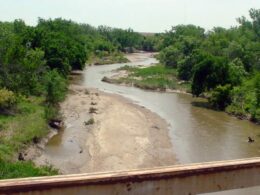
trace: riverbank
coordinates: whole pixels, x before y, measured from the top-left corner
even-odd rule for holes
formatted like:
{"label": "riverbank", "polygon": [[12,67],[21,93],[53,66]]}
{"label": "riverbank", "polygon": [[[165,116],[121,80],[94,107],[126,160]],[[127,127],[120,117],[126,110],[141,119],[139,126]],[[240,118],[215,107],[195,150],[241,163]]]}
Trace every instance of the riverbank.
{"label": "riverbank", "polygon": [[123,53],[117,52],[113,52],[115,53],[109,53],[111,54],[105,53],[101,53],[90,56],[89,60],[88,58],[87,64],[92,65],[103,65],[119,63],[126,63],[130,61],[125,57]]}
{"label": "riverbank", "polygon": [[181,81],[177,79],[177,74],[176,69],[168,68],[164,66],[156,64],[158,65],[142,66],[141,64],[137,67],[127,65],[119,68],[115,70],[113,75],[110,77],[105,77],[101,80],[104,82],[123,85],[128,86],[133,86],[137,87],[141,89],[165,92],[171,92],[184,93],[189,94],[191,91],[191,86],[189,82]]}
{"label": "riverbank", "polygon": [[47,124],[44,113],[45,113],[45,109],[44,102],[43,98],[35,97],[31,96],[26,98],[20,98],[16,108],[12,110],[9,114],[1,114],[0,117],[0,179],[23,177],[42,176],[52,175],[57,174],[57,170],[55,170],[50,167],[36,167],[31,161],[34,157],[38,155],[40,151],[44,146],[47,142],[50,135],[52,131],[48,133],[50,129]]}
{"label": "riverbank", "polygon": [[62,133],[55,136],[50,140],[49,145],[39,158],[37,158],[33,161],[38,165],[51,165],[59,169],[61,174],[124,170],[143,168],[148,168],[160,166],[172,165],[177,162],[172,151],[172,145],[169,136],[167,123],[161,118],[143,107],[135,105],[130,101],[118,95],[113,95],[98,91],[94,89],[87,90],[83,87],[72,83],[69,88],[69,93],[66,99],[61,105],[61,110],[66,128]]}
{"label": "riverbank", "polygon": [[[108,77],[106,76],[102,78],[103,82],[120,85],[132,87],[133,86],[141,89],[153,91],[162,92],[179,93],[192,95],[191,92],[191,82],[179,80],[177,76],[177,69],[168,68],[159,64],[147,66],[140,65],[136,66],[130,66],[126,65],[117,69],[113,71],[113,75]],[[240,113],[241,109],[235,108],[232,104],[224,110],[220,110],[226,113],[241,120],[248,120],[256,124],[259,124],[259,121],[253,120],[251,115],[248,113]],[[213,93],[205,93],[200,96],[201,97],[209,100],[212,94]],[[213,110],[217,109],[209,102],[203,106]]]}

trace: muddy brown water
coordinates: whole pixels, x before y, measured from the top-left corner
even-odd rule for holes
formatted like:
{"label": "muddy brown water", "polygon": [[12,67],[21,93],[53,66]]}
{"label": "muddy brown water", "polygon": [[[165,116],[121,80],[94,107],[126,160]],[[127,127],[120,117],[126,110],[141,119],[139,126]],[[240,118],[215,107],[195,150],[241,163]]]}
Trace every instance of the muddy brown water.
{"label": "muddy brown water", "polygon": [[[107,92],[121,95],[134,101],[135,103],[145,107],[158,114],[168,122],[174,151],[180,164],[224,160],[237,159],[260,156],[260,126],[245,120],[240,120],[225,113],[212,110],[205,108],[205,99],[194,98],[190,95],[174,93],[165,93],[142,90],[134,87],[121,86],[105,83],[100,80],[105,76],[110,76],[116,73],[112,71],[126,64],[114,64],[112,65],[96,66],[88,67],[85,72],[84,77],[84,86],[91,88],[95,88]],[[137,63],[126,63],[131,66],[144,65],[148,65],[157,62],[155,58],[140,55]],[[236,190],[225,193],[214,193],[217,194],[260,194],[260,188],[253,188],[246,190]],[[251,144],[247,142],[248,136],[254,137],[255,142]]]}
{"label": "muddy brown water", "polygon": [[[205,99],[193,98],[191,95],[175,93],[165,93],[142,90],[134,87],[121,86],[107,83],[100,81],[105,76],[110,76],[114,74],[114,70],[126,64],[114,64],[115,65],[94,66],[88,67],[85,72],[84,79],[84,86],[91,88],[96,88],[106,92],[118,94],[132,100],[136,103],[147,108],[153,112],[158,114],[168,122],[174,151],[180,164],[222,160],[227,160],[260,156],[260,126],[245,120],[240,120],[225,113],[212,110],[205,107]],[[133,66],[140,65],[148,65],[157,61],[153,58],[146,56],[138,62],[128,64]],[[255,139],[254,143],[248,143],[248,135]]]}
{"label": "muddy brown water", "polygon": [[[127,64],[132,66],[143,65],[148,65],[158,62],[152,57],[145,54],[137,54],[137,60],[132,63],[97,66],[91,66],[86,68],[82,80],[76,81],[88,88],[93,88],[110,93],[118,94],[131,100],[137,104],[143,106],[156,113],[167,121],[169,125],[169,132],[172,142],[173,150],[180,164],[191,163],[236,159],[260,156],[260,126],[245,120],[240,120],[228,115],[223,112],[219,112],[205,108],[205,100],[197,98],[193,98],[191,95],[175,93],[165,93],[142,90],[134,87],[121,86],[102,82],[101,79],[105,76],[110,76],[115,74],[114,70]],[[260,187],[243,190],[237,190],[226,193],[213,193],[216,194],[260,194]],[[61,138],[63,134],[59,134],[47,145],[46,150],[53,151],[53,147],[56,148],[63,145]],[[255,143],[247,143],[247,137],[250,136],[255,139]]]}

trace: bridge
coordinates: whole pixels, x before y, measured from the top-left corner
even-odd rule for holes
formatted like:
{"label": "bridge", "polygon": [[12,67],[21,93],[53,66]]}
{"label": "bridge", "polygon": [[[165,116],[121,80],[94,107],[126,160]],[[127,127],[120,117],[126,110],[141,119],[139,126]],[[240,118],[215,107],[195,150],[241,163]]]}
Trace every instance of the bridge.
{"label": "bridge", "polygon": [[123,172],[104,173],[82,174],[67,175],[46,177],[4,180],[0,181],[0,194],[27,194],[36,195],[40,194],[57,195],[86,194],[90,195],[94,194],[97,195],[102,194],[110,195],[125,194],[130,195],[134,194],[147,195],[145,194],[154,195],[160,194],[171,195],[192,195],[204,193],[216,192],[235,189],[246,188],[256,186],[260,186],[260,158],[253,158],[247,159],[226,161],[203,163],[187,165],[180,165],[168,167],[163,167],[151,169],[135,170]]}

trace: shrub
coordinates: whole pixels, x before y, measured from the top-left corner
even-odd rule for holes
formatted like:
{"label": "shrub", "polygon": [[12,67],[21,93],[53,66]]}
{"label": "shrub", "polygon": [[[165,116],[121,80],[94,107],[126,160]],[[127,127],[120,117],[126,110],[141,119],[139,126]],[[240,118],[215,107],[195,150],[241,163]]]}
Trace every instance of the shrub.
{"label": "shrub", "polygon": [[17,99],[14,93],[13,92],[6,89],[0,89],[0,110],[4,109],[8,109],[16,105],[17,101]]}
{"label": "shrub", "polygon": [[45,110],[45,119],[49,121],[51,119],[53,119],[59,116],[59,114],[57,106],[50,105],[46,105]]}
{"label": "shrub", "polygon": [[244,81],[241,86],[236,87],[235,86],[231,92],[232,103],[231,105],[227,107],[226,111],[235,115],[247,118],[251,118],[254,121],[259,122],[260,120],[260,109],[259,111],[260,105],[260,74],[257,74],[250,79]]}
{"label": "shrub", "polygon": [[251,120],[256,122],[259,123],[260,123],[260,108],[256,108],[252,110],[251,113]]}
{"label": "shrub", "polygon": [[49,166],[36,167],[32,162],[16,162],[14,163],[2,161],[0,159],[0,179],[20,178],[23,177],[43,176],[47,176],[56,175],[58,174],[58,170],[54,169],[53,167]]}
{"label": "shrub", "polygon": [[47,103],[52,104],[56,104],[61,101],[64,100],[67,89],[66,79],[63,78],[56,70],[52,70],[52,71],[47,72],[45,76],[45,83],[47,95],[46,93],[46,99]]}
{"label": "shrub", "polygon": [[209,102],[212,107],[219,110],[224,110],[231,102],[231,94],[230,96],[231,89],[231,85],[226,85],[222,86],[217,86],[211,93],[211,95],[209,99]]}

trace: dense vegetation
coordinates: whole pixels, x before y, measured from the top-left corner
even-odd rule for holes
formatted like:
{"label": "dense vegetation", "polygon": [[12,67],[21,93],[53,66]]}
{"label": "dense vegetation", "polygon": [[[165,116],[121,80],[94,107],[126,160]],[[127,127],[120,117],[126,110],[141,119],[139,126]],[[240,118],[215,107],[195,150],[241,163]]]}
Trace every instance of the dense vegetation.
{"label": "dense vegetation", "polygon": [[190,92],[190,84],[187,82],[179,81],[177,77],[177,70],[172,68],[171,68],[158,64],[159,65],[155,65],[147,67],[135,67],[126,65],[118,69],[119,73],[121,71],[126,71],[126,74],[118,75],[113,78],[109,78],[105,77],[103,79],[104,82],[112,83],[129,85],[130,86],[134,86],[142,89],[151,90],[155,90],[164,91],[173,89],[174,90],[178,90],[184,92]]}
{"label": "dense vegetation", "polygon": [[[203,28],[192,25],[179,25],[174,27],[166,33],[145,35],[137,33],[130,29],[125,30],[103,26],[97,28],[84,24],[78,24],[72,21],[60,19],[50,20],[39,19],[38,23],[35,27],[27,26],[21,19],[13,22],[0,22],[0,178],[8,178],[22,176],[51,175],[58,172],[49,167],[38,168],[31,162],[17,162],[20,152],[30,144],[35,142],[48,133],[48,121],[57,117],[58,103],[64,99],[67,92],[68,76],[72,70],[83,69],[87,61],[98,64],[120,62],[126,62],[121,52],[132,52],[137,50],[154,51],[160,51],[159,58],[161,65],[142,69],[125,67],[130,73],[130,80],[125,78],[124,82],[131,82],[140,87],[161,89],[170,88],[178,89],[182,84],[187,90],[191,84],[191,91],[194,96],[207,96],[210,104],[215,109],[223,110],[241,117],[245,117],[257,122],[260,120],[260,10],[250,9],[250,21],[244,17],[238,19],[239,26],[226,29],[218,27],[206,33]],[[179,83],[178,79],[185,81]]]}
{"label": "dense vegetation", "polygon": [[168,32],[161,36],[160,46],[158,46],[161,50],[159,57],[160,62],[166,66],[176,69],[180,80],[190,81],[192,88],[192,94],[196,96],[205,95],[209,100],[210,105],[216,109],[223,110],[243,118],[248,118],[259,123],[260,119],[260,29],[260,10],[252,9],[249,11],[251,19],[249,20],[244,17],[238,19],[239,26],[228,29],[217,27],[210,31],[206,32],[203,28],[192,25],[179,25],[174,27]]}
{"label": "dense vegetation", "polygon": [[[13,22],[0,22],[0,178],[5,178],[21,176],[50,175],[58,172],[47,167],[37,168],[30,162],[15,162],[19,159],[19,153],[26,148],[29,144],[34,143],[48,133],[48,120],[58,117],[58,103],[64,99],[67,90],[68,76],[72,69],[83,69],[87,60],[99,58],[104,62],[108,57],[111,63],[125,60],[121,52],[126,51],[131,52],[137,49],[142,49],[145,36],[134,32],[130,29],[126,30],[109,28],[103,26],[96,28],[89,25],[81,24],[61,19],[49,20],[39,19],[37,26],[28,26],[21,20],[16,20]],[[15,173],[5,174],[15,169]]]}
{"label": "dense vegetation", "polygon": [[154,51],[160,51],[158,57],[161,65],[157,65],[153,67],[139,68],[123,67],[122,69],[127,71],[129,75],[119,78],[109,79],[105,77],[104,81],[116,83],[122,83],[134,85],[141,88],[157,90],[174,89],[190,92],[195,96],[203,96],[208,98],[210,107],[219,110],[223,110],[240,118],[245,118],[260,123],[260,22],[260,10],[252,9],[249,12],[251,19],[249,20],[243,17],[237,19],[239,26],[228,29],[217,27],[210,31],[205,31],[202,27],[191,25],[179,25],[174,27],[168,32],[151,36],[147,36],[143,41],[143,49]]}

